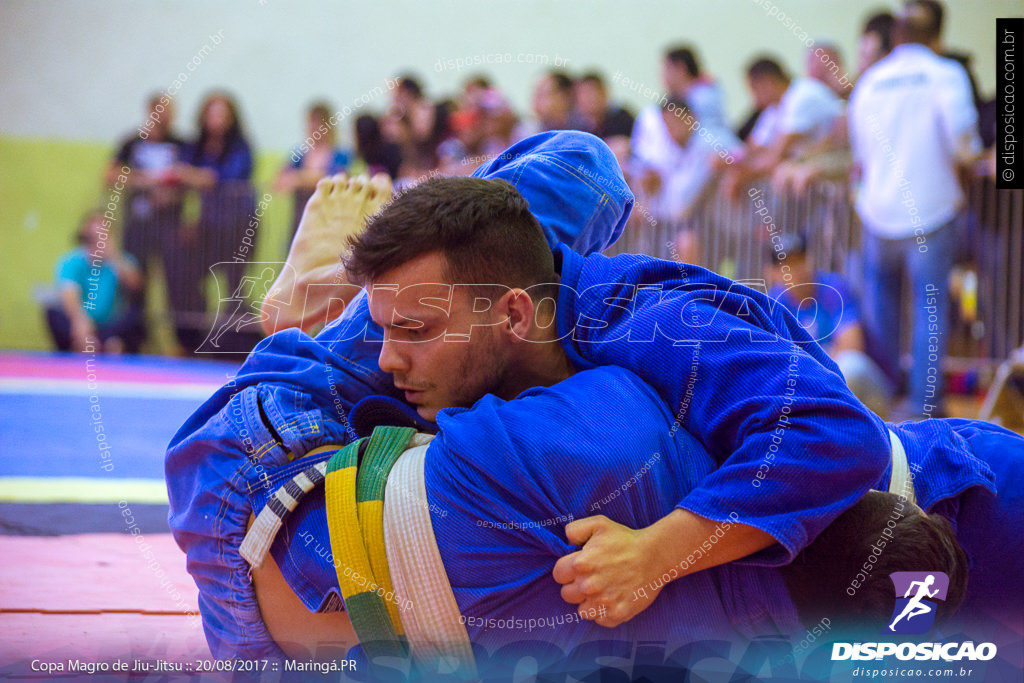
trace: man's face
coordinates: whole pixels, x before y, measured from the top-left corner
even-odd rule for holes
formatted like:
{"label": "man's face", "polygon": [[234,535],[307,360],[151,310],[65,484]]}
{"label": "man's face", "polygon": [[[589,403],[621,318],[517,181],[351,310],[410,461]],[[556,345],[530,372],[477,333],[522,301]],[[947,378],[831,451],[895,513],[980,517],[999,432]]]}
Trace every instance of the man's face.
{"label": "man's face", "polygon": [[538,83],[534,91],[532,103],[535,115],[543,121],[555,120],[567,114],[571,106],[568,96],[563,92],[559,90],[553,78],[545,76]]}
{"label": "man's face", "polygon": [[[169,129],[173,119],[174,111],[173,104],[170,100],[165,104],[159,101],[152,104],[149,111],[149,115],[147,119],[153,121],[154,128],[164,132]],[[157,105],[161,105],[158,109]]]}
{"label": "man's face", "polygon": [[595,119],[601,116],[607,107],[608,102],[606,93],[601,86],[591,81],[584,81],[576,85],[575,89],[577,109],[584,115]]}
{"label": "man's face", "polygon": [[777,102],[781,94],[778,85],[772,78],[764,77],[756,77],[747,79],[749,89],[756,107],[759,109],[763,109]]}
{"label": "man's face", "polygon": [[662,117],[671,138],[681,147],[686,147],[692,135],[691,127],[694,123],[693,117],[686,117],[682,110],[677,109],[673,111],[662,110]]}
{"label": "man's face", "polygon": [[871,66],[883,57],[881,40],[878,34],[874,32],[869,32],[861,35],[858,42],[858,72],[862,74]]}
{"label": "man's face", "polygon": [[100,241],[105,241],[108,237],[108,233],[105,229],[102,216],[97,215],[90,218],[84,230],[87,249],[91,252],[96,251]]}
{"label": "man's face", "polygon": [[509,363],[510,347],[499,332],[508,322],[471,287],[449,284],[444,274],[444,256],[439,252],[429,252],[383,274],[370,287],[370,310],[373,320],[384,329],[384,340],[379,359],[380,369],[393,375],[395,386],[405,392],[405,398],[426,419],[435,420],[439,410],[446,407],[469,407],[486,394],[491,393],[501,396]]}

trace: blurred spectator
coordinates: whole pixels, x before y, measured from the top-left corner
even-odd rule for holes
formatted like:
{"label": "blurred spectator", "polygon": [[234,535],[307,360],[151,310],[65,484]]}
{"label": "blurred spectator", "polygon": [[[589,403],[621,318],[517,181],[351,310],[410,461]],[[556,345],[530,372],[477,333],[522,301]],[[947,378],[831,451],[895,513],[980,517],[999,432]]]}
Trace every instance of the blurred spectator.
{"label": "blurred spectator", "polygon": [[169,283],[178,339],[185,351],[196,351],[206,332],[206,303],[202,284],[206,270],[217,264],[225,280],[218,296],[223,300],[239,288],[248,261],[252,258],[258,226],[254,189],[251,182],[253,163],[251,147],[244,133],[235,100],[227,93],[214,93],[207,96],[200,109],[197,122],[199,133],[197,140],[187,147],[179,173],[185,184],[200,193],[200,212],[198,224],[189,226],[176,259],[180,265],[169,270]]}
{"label": "blurred spectator", "polygon": [[864,226],[864,270],[867,342],[869,350],[897,386],[900,374],[898,339],[902,320],[898,297],[904,271],[909,271],[913,305],[911,365],[907,402],[898,416],[929,415],[943,404],[943,377],[941,362],[945,355],[951,303],[947,283],[952,268],[964,197],[957,178],[957,165],[971,162],[982,149],[977,131],[977,116],[967,75],[958,63],[938,56],[930,46],[938,45],[938,26],[930,3],[917,0],[904,6],[895,24],[896,48],[859,78],[851,100],[849,121],[851,146],[862,180],[856,208]]}
{"label": "blurred spectator", "polygon": [[802,236],[790,233],[768,247],[771,270],[766,278],[773,284],[769,295],[792,313],[813,338],[837,364],[853,393],[873,411],[885,419],[892,390],[880,367],[865,353],[865,344],[859,303],[849,282],[840,275],[817,270]]}
{"label": "blurred spectator", "polygon": [[520,140],[522,131],[519,118],[506,97],[497,87],[491,87],[485,94],[482,100],[484,114],[485,144],[486,153],[493,156],[499,154],[516,142]]}
{"label": "blurred spectator", "polygon": [[310,106],[307,112],[306,123],[307,138],[291,152],[288,162],[278,173],[274,186],[276,192],[293,192],[293,222],[291,234],[293,235],[301,219],[305,206],[321,178],[346,171],[351,160],[349,151],[337,145],[337,131],[331,121],[333,109],[326,102],[317,102]]}
{"label": "blurred spectator", "polygon": [[[689,47],[679,46],[666,51],[662,63],[662,80],[667,97],[684,99],[710,140],[718,140],[721,144],[735,146],[735,141],[725,122],[723,99],[719,87],[702,70],[694,50]],[[660,104],[652,104],[641,111],[636,120],[631,139],[632,154],[640,161],[652,167],[660,165],[667,161],[661,158],[669,154],[671,138],[665,125]],[[654,175],[648,174],[642,181],[649,192],[655,192],[659,181]]]}
{"label": "blurred spectator", "polygon": [[[813,181],[826,180],[846,181],[852,167],[852,158],[849,151],[846,114],[843,110],[832,122],[828,134],[808,143],[788,158],[780,161],[772,173],[772,186],[778,192],[801,196],[805,195]],[[807,77],[824,83],[840,100],[845,100],[851,94],[853,83],[849,75],[842,67],[841,55],[836,47],[826,44],[820,44],[807,50]]]}
{"label": "blurred spectator", "polygon": [[712,177],[714,162],[719,156],[707,138],[696,133],[700,123],[684,99],[672,97],[660,108],[663,122],[669,135],[668,146],[652,167],[660,179],[660,189],[649,200],[652,214],[659,220],[679,221],[687,217],[702,196]]}
{"label": "blurred spectator", "polygon": [[[167,96],[155,95],[148,100],[148,117],[135,133],[123,143],[108,167],[106,175],[107,185],[112,187],[120,177],[127,177],[127,191],[122,217],[124,228],[124,249],[139,263],[146,283],[154,266],[160,266],[166,274],[169,264],[165,256],[174,254],[181,227],[183,193],[173,168],[180,161],[184,144],[172,131],[174,104]],[[139,307],[144,309],[145,287],[134,293]],[[123,172],[126,166],[130,173]]]}
{"label": "blurred spectator", "polygon": [[[969,80],[972,95],[972,99],[980,117],[982,113],[983,99],[978,88],[971,64],[972,56],[966,52],[948,49],[942,41],[942,30],[944,25],[945,11],[941,3],[936,0],[918,0],[910,4],[915,4],[931,24],[930,29],[936,37],[927,46],[936,54],[957,62],[962,66]],[[979,132],[984,136],[979,127]]]}
{"label": "blurred spectator", "polygon": [[438,146],[439,171],[447,175],[469,175],[485,156],[487,152],[485,133],[484,113],[477,109],[459,109],[449,116],[449,126],[453,135]]}
{"label": "blurred spectator", "polygon": [[489,135],[490,128],[488,120],[492,113],[494,104],[500,101],[500,95],[493,88],[488,79],[477,75],[466,82],[454,110],[448,117],[448,127],[451,135],[438,146],[439,170],[446,175],[468,175],[486,158],[499,150],[494,150]]}
{"label": "blurred spectator", "polygon": [[817,42],[815,47],[808,50],[806,60],[806,72],[808,77],[819,81],[826,85],[837,97],[844,100],[849,97],[853,84],[849,74],[843,67],[841,54],[836,46],[825,42]]}
{"label": "blurred spectator", "polygon": [[620,106],[610,104],[606,85],[600,73],[592,71],[583,75],[575,84],[575,98],[577,114],[583,129],[603,139],[616,154],[619,159],[627,159],[629,150],[629,140],[634,124],[634,117],[628,110]]}
{"label": "blurred spectator", "polygon": [[729,196],[735,197],[744,186],[754,178],[770,174],[782,160],[796,158],[829,135],[836,119],[842,114],[843,102],[826,86],[818,80],[805,77],[792,81],[776,60],[762,56],[755,60],[747,69],[748,83],[756,108],[763,110],[746,142],[743,158],[729,168],[724,179],[725,188]]}
{"label": "blurred spectator", "polygon": [[419,79],[407,74],[398,77],[398,85],[392,92],[392,102],[389,110],[380,120],[380,127],[384,140],[398,146],[401,151],[402,164],[399,176],[415,177],[425,173],[437,166],[436,148],[444,137],[445,122],[443,109],[439,109],[425,97]]}
{"label": "blurred spectator", "polygon": [[573,128],[578,127],[578,122],[573,115],[574,111],[573,86],[572,80],[564,71],[553,70],[546,73],[536,84],[532,97],[532,107],[537,120],[535,132]]}
{"label": "blurred spectator", "polygon": [[109,232],[109,223],[100,210],[94,210],[85,215],[76,234],[78,246],[61,257],[56,268],[59,301],[46,310],[48,325],[55,344],[60,351],[100,351],[110,353],[137,352],[144,335],[141,310],[128,294],[142,289],[143,279],[135,259],[118,249],[116,237]]}
{"label": "blurred spectator", "polygon": [[356,153],[357,157],[353,165],[353,172],[359,172],[365,169],[366,173],[371,176],[381,173],[387,173],[393,180],[399,176],[401,162],[401,151],[398,146],[383,139],[378,121],[374,116],[367,114],[362,114],[355,120]]}
{"label": "blurred spectator", "polygon": [[879,12],[868,18],[862,30],[858,43],[858,74],[863,75],[871,66],[884,57],[892,50],[892,33],[895,20],[890,12]]}

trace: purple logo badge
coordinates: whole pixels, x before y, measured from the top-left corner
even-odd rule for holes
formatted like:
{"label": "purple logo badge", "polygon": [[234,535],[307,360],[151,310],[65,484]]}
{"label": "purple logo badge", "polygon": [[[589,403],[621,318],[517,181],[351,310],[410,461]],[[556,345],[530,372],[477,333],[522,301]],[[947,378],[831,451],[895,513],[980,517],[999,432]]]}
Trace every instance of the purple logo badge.
{"label": "purple logo badge", "polygon": [[948,575],[942,572],[895,572],[889,575],[894,584],[896,602],[890,623],[883,632],[887,634],[923,634],[933,626],[938,601],[946,598],[949,582]]}

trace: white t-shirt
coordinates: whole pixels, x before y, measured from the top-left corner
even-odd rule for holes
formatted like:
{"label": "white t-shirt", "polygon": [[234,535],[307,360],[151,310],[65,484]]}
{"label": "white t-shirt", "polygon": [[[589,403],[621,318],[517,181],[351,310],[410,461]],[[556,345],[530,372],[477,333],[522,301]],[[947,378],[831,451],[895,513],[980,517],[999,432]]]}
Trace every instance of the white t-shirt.
{"label": "white t-shirt", "polygon": [[680,146],[672,139],[666,155],[666,165],[658,170],[662,178],[662,187],[656,201],[655,214],[666,220],[679,220],[686,217],[696,204],[712,176],[712,165],[717,153],[706,139],[695,133],[690,136],[685,147]]}
{"label": "white t-shirt", "polygon": [[981,151],[981,143],[977,130],[977,115],[967,74],[958,62],[940,57],[921,44],[900,45],[861,76],[851,96],[849,126],[852,153],[863,174],[856,207],[867,229],[881,237],[901,239],[930,232],[952,219],[964,200],[956,174],[956,161],[969,160]]}
{"label": "white t-shirt", "polygon": [[758,146],[769,147],[786,134],[801,134],[807,136],[807,143],[817,142],[828,135],[836,119],[843,114],[844,105],[841,99],[825,85],[816,79],[808,78],[799,78],[792,82],[783,95],[778,104],[767,107],[758,118],[749,140]]}
{"label": "white t-shirt", "polygon": [[[671,147],[676,146],[665,126],[660,105],[655,103],[643,109],[636,119],[631,140],[632,155],[642,164],[653,167],[661,167],[672,162]],[[739,142],[728,127],[725,120],[722,95],[720,89],[714,83],[698,82],[692,86],[684,98],[704,131],[703,137],[709,141],[717,140],[720,149],[729,150],[739,147]]]}

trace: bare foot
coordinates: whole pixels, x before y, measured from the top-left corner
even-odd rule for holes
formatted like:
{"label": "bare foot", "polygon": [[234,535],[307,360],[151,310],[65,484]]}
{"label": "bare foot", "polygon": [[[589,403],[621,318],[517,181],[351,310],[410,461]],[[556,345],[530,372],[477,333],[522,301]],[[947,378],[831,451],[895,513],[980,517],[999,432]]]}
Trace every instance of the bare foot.
{"label": "bare foot", "polygon": [[102,346],[105,353],[113,355],[121,355],[124,351],[124,341],[119,337],[115,336],[107,339]]}
{"label": "bare foot", "polygon": [[[353,178],[340,174],[321,180],[306,206],[283,269],[264,300],[264,331],[268,333],[294,326],[307,330],[316,324],[329,322],[325,319],[331,299],[339,299],[347,303],[358,289],[350,286],[340,263],[340,256],[347,245],[347,237],[360,233],[365,227],[366,218],[380,209],[392,197],[391,179],[385,174],[379,174],[370,179],[363,175]],[[336,306],[336,313],[340,315],[341,307]]]}

